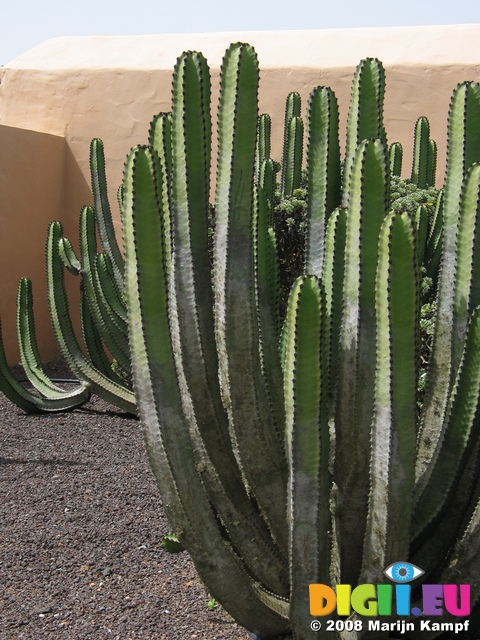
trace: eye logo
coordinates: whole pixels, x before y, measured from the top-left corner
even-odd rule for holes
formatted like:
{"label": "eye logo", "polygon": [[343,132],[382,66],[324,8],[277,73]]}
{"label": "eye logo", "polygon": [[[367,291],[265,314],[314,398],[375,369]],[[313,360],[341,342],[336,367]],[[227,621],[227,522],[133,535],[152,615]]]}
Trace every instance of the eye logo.
{"label": "eye logo", "polygon": [[410,582],[424,574],[424,571],[412,564],[407,562],[397,562],[392,564],[384,570],[384,574],[391,580],[397,583],[406,583]]}

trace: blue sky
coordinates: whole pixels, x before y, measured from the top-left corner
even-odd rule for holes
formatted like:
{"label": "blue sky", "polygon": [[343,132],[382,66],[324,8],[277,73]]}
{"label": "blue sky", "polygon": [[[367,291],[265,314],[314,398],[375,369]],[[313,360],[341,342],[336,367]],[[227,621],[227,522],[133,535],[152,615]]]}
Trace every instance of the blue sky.
{"label": "blue sky", "polygon": [[304,0],[297,2],[290,0],[154,0],[82,0],[76,3],[65,0],[12,0],[2,3],[0,14],[0,66],[43,41],[56,36],[81,35],[132,35],[221,31],[274,30],[291,29],[310,29],[443,24],[480,23],[480,3],[476,0],[369,0]]}

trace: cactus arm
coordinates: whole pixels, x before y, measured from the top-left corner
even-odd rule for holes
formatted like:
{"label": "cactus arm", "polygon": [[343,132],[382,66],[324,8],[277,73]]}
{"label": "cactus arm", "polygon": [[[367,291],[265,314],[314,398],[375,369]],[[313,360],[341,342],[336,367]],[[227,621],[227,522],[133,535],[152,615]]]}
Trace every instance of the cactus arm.
{"label": "cactus arm", "polygon": [[76,276],[80,274],[82,270],[81,263],[76,256],[70,241],[66,237],[60,239],[59,246],[59,251],[60,257],[64,265],[71,274]]}
{"label": "cactus arm", "polygon": [[480,307],[477,307],[471,318],[465,342],[463,356],[454,390],[447,409],[444,429],[435,454],[416,488],[415,531],[417,535],[437,516],[453,491],[459,478],[459,473],[472,446],[478,437],[480,425],[476,417],[480,392]]}
{"label": "cactus arm", "polygon": [[82,384],[72,391],[64,391],[61,397],[52,398],[40,397],[33,394],[27,390],[18,382],[9,369],[4,350],[3,341],[1,334],[1,324],[0,327],[0,389],[9,400],[27,413],[50,413],[67,411],[78,407],[87,402],[90,396],[90,391],[87,385]]}
{"label": "cactus arm", "polygon": [[422,205],[417,208],[415,215],[415,224],[417,236],[416,247],[417,245],[417,261],[420,268],[424,263],[428,233],[428,211],[426,205]]}
{"label": "cactus arm", "polygon": [[270,213],[266,195],[261,188],[255,187],[255,193],[253,227],[255,262],[255,276],[261,362],[270,400],[275,414],[276,423],[283,426],[285,420],[284,409],[283,382],[281,362],[278,346],[280,330],[279,305],[279,276],[275,234],[273,229],[268,227],[268,221]]}
{"label": "cactus arm", "polygon": [[221,524],[207,497],[199,475],[192,445],[189,425],[194,419],[193,407],[170,337],[171,308],[167,305],[169,293],[167,256],[164,251],[164,224],[159,208],[161,170],[148,149],[136,147],[128,156],[125,171],[125,204],[124,243],[126,254],[126,290],[133,375],[149,458],[161,492],[165,509],[170,522],[194,560],[198,573],[211,593],[243,626],[260,635],[285,632],[289,626],[261,602],[241,559],[223,538]]}
{"label": "cactus arm", "polygon": [[269,214],[268,225],[269,227],[273,227],[274,223],[274,210],[275,194],[276,182],[274,161],[269,158],[263,161],[261,167],[260,172],[259,185],[263,190],[267,198]]}
{"label": "cactus arm", "polygon": [[438,271],[442,247],[443,215],[443,190],[440,190],[438,194],[433,218],[428,237],[425,258],[427,276],[436,282],[438,277]]}
{"label": "cactus arm", "polygon": [[171,184],[172,162],[172,112],[167,113],[159,113],[153,119],[150,126],[149,137],[149,144],[158,154],[162,170],[162,186],[163,192],[162,197],[163,201],[169,203],[165,213],[165,238],[170,240],[171,236],[171,222],[170,218],[171,212]]}
{"label": "cactus arm", "polygon": [[[288,520],[290,524],[291,593],[290,604],[290,619],[294,628],[302,628],[310,613],[307,584],[329,581],[331,541],[328,532],[332,529],[329,506],[330,498],[329,455],[329,433],[326,409],[327,372],[323,366],[322,343],[324,336],[324,302],[319,283],[314,277],[298,278],[290,295],[286,320],[287,326],[285,375],[286,445],[289,468],[288,503]],[[300,637],[309,638],[306,632]],[[311,637],[318,637],[312,630]]]}
{"label": "cactus arm", "polygon": [[284,130],[282,157],[280,181],[281,193],[285,195],[285,186],[288,157],[290,122],[292,118],[301,114],[301,98],[298,92],[290,92],[287,97],[285,107]]}
{"label": "cactus arm", "polygon": [[80,216],[80,245],[81,249],[83,278],[87,299],[94,321],[102,339],[108,349],[126,371],[130,369],[130,356],[126,339],[126,331],[120,331],[112,321],[112,314],[104,296],[98,280],[95,260],[96,254],[96,239],[94,214],[90,207],[83,207]]}
{"label": "cactus arm", "polygon": [[235,453],[246,479],[280,547],[287,554],[287,532],[285,516],[285,501],[278,497],[286,494],[287,471],[284,450],[265,389],[260,360],[255,296],[252,228],[253,204],[253,179],[257,113],[258,65],[256,55],[251,46],[239,44],[230,47],[224,59],[222,70],[218,122],[219,143],[216,200],[216,221],[214,255],[216,336],[220,370],[221,392],[228,415]]}
{"label": "cactus arm", "polygon": [[260,174],[262,165],[265,160],[270,158],[271,138],[271,117],[267,114],[261,114],[258,119],[258,126],[256,147],[255,166],[255,172],[257,183],[260,179]]}
{"label": "cactus arm", "polygon": [[372,451],[370,474],[370,493],[361,582],[379,582],[382,576],[384,568],[399,558],[409,557],[410,526],[413,503],[412,497],[415,480],[416,414],[418,339],[418,264],[415,252],[415,232],[408,214],[396,214],[392,212],[385,219],[380,233],[376,288],[376,350],[375,405],[371,439]]}
{"label": "cactus arm", "polygon": [[370,456],[370,430],[373,411],[375,374],[375,282],[378,235],[386,212],[387,190],[387,162],[385,146],[382,140],[366,140],[359,145],[351,171],[351,192],[348,210],[345,252],[345,273],[343,290],[344,306],[340,337],[336,418],[336,447],[335,474],[338,479],[340,501],[337,507],[337,527],[341,542],[340,557],[344,565],[341,579],[349,584],[356,583],[360,569],[364,532],[364,527],[360,524],[366,522],[368,495],[368,463]]}
{"label": "cactus arm", "polygon": [[[217,389],[217,361],[215,351],[211,266],[208,250],[208,203],[210,183],[211,128],[210,113],[210,78],[205,59],[199,53],[189,52],[179,58],[175,69],[173,87],[172,140],[173,165],[172,180],[172,219],[175,254],[175,276],[176,298],[183,348],[187,350],[186,359],[191,362],[192,377],[197,376],[192,372],[198,367],[206,376],[206,384],[212,389]],[[199,391],[199,397],[203,396],[205,388]],[[188,375],[189,384],[196,384]]]}
{"label": "cactus arm", "polygon": [[461,192],[466,173],[471,165],[480,159],[480,85],[476,83],[463,83],[455,89],[450,106],[448,122],[448,138],[447,161],[443,213],[442,259],[438,285],[437,314],[433,347],[430,360],[420,426],[417,462],[417,481],[423,473],[436,448],[439,434],[438,422],[443,420],[447,405],[454,374],[452,370],[452,338],[454,287],[457,253],[456,248],[460,209]]}
{"label": "cactus arm", "polygon": [[101,292],[105,307],[107,309],[112,321],[121,333],[126,336],[128,332],[126,307],[123,294],[119,291],[114,278],[111,261],[107,253],[102,252],[95,255],[95,277],[97,280],[97,289]]}
{"label": "cactus arm", "polygon": [[[202,476],[209,498],[216,508],[234,547],[241,552],[254,575],[273,590],[286,594],[287,581],[285,560],[282,579],[282,561],[268,531],[248,497],[231,448],[226,414],[221,403],[214,337],[213,302],[210,263],[207,244],[208,232],[208,206],[210,138],[209,105],[211,92],[203,87],[209,84],[209,76],[204,59],[198,54],[189,52],[178,59],[173,84],[172,139],[173,160],[172,181],[174,263],[171,267],[174,286],[171,287],[169,301],[172,343],[179,354],[177,369],[181,369],[186,382],[196,420],[192,435],[194,439],[197,462],[204,470]],[[233,523],[247,520],[247,532]]]}
{"label": "cactus arm", "polygon": [[123,259],[119,248],[117,242],[108,199],[105,171],[105,161],[103,143],[100,139],[93,139],[90,148],[90,168],[95,217],[100,238],[103,248],[108,254],[111,259],[117,285],[122,292],[123,290],[123,272],[124,268]]}
{"label": "cactus arm", "polygon": [[82,335],[87,353],[92,363],[101,373],[115,381],[120,383],[121,379],[115,374],[105,351],[101,338],[90,311],[84,288],[84,282],[80,283],[80,312]]}
{"label": "cactus arm", "polygon": [[389,150],[389,161],[390,175],[401,176],[403,153],[403,148],[400,142],[395,142],[390,145]]}
{"label": "cactus arm", "polygon": [[164,174],[164,178],[171,173],[172,167],[171,129],[172,116],[171,112],[167,113],[162,112],[154,116],[150,125],[148,142],[151,147],[158,153]]}
{"label": "cactus arm", "polygon": [[480,164],[473,164],[467,174],[461,198],[461,214],[459,222],[457,245],[457,260],[456,265],[452,339],[452,374],[456,374],[462,355],[469,319],[473,309],[480,305],[480,234],[477,223],[480,206]]}
{"label": "cactus arm", "polygon": [[294,116],[290,121],[288,132],[288,140],[286,161],[284,187],[283,196],[292,195],[294,190],[300,186],[301,174],[301,166],[303,154],[303,120],[298,116]]}
{"label": "cactus arm", "polygon": [[429,176],[429,171],[430,127],[428,119],[422,115],[416,122],[414,134],[414,146],[411,179],[414,184],[423,189],[427,187]]}
{"label": "cactus arm", "polygon": [[335,412],[334,403],[336,395],[335,391],[338,372],[338,363],[339,343],[343,305],[344,258],[345,254],[346,225],[347,215],[346,209],[337,208],[331,215],[327,224],[325,239],[325,259],[322,280],[325,292],[326,306],[326,316],[329,320],[326,327],[326,338],[325,343],[329,349],[329,405],[329,418],[333,417]]}
{"label": "cactus arm", "polygon": [[60,398],[65,395],[65,390],[54,384],[43,371],[38,346],[36,339],[33,309],[33,301],[31,280],[23,277],[19,282],[17,301],[17,331],[18,341],[22,365],[27,377],[32,385],[36,388],[39,393],[46,398]]}
{"label": "cactus arm", "polygon": [[429,139],[428,161],[427,180],[427,186],[435,186],[436,180],[437,155],[437,144],[434,139]]}
{"label": "cactus arm", "polygon": [[74,374],[89,385],[92,392],[114,405],[134,415],[136,411],[135,397],[131,391],[107,378],[86,359],[79,345],[72,326],[65,287],[64,278],[64,268],[59,255],[58,242],[62,234],[62,228],[60,222],[52,222],[49,227],[46,250],[48,299],[52,326],[61,352]]}
{"label": "cactus arm", "polygon": [[306,260],[305,273],[321,277],[323,271],[325,232],[329,217],[340,203],[341,193],[340,152],[338,130],[338,107],[335,95],[330,88],[322,87],[316,87],[310,95],[307,110],[307,138],[308,142],[307,153],[308,178],[307,197],[307,221]]}
{"label": "cactus arm", "polygon": [[368,58],[361,61],[356,70],[353,81],[347,124],[347,132],[345,162],[343,177],[342,206],[348,205],[350,191],[350,176],[357,147],[365,138],[382,138],[386,145],[386,137],[383,122],[383,110],[385,87],[385,72],[382,64],[378,59]]}

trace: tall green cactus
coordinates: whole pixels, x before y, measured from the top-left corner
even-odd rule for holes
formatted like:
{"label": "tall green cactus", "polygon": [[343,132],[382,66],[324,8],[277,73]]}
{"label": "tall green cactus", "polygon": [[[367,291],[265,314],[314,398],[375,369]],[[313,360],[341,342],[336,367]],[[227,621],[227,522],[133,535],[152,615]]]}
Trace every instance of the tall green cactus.
{"label": "tall green cactus", "polygon": [[[353,83],[346,168],[341,184],[337,115],[335,98],[330,89],[318,88],[311,94],[308,110],[308,162],[307,273],[292,286],[284,329],[278,326],[276,246],[266,194],[255,181],[258,69],[255,52],[246,44],[231,45],[222,64],[218,128],[218,150],[213,292],[207,253],[210,138],[208,69],[202,55],[190,52],[180,57],[174,72],[170,173],[151,148],[133,148],[126,162],[123,203],[127,309],[134,384],[149,455],[167,513],[209,590],[245,628],[263,639],[293,632],[295,640],[330,637],[326,630],[310,631],[308,583],[382,583],[385,566],[400,559],[417,561],[434,583],[459,574],[458,562],[469,577],[478,565],[465,550],[471,542],[479,507],[476,410],[480,393],[480,352],[478,345],[477,259],[474,223],[480,200],[478,164],[466,171],[478,152],[477,84],[458,88],[453,98],[449,129],[449,158],[444,208],[440,196],[435,219],[429,224],[423,208],[413,220],[408,214],[388,212],[390,166],[382,117],[384,75],[379,61],[361,62]],[[439,317],[436,342],[450,345],[449,366],[436,392],[438,344],[428,373],[430,394],[419,422],[416,402],[420,364],[420,269],[442,251],[451,252],[440,275],[438,308],[450,309],[449,333]],[[444,420],[431,418],[432,393],[444,403]],[[337,632],[343,640],[364,637],[364,632]],[[472,577],[472,603],[480,601],[480,590]]]}

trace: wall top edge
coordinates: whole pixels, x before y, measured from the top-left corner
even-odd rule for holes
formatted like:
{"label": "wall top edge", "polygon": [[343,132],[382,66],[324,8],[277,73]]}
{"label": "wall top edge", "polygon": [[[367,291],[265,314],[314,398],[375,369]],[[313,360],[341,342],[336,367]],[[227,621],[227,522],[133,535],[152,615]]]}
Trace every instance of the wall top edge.
{"label": "wall top edge", "polygon": [[292,31],[267,31],[173,34],[134,36],[74,36],[52,38],[31,49],[5,65],[4,69],[34,69],[48,71],[57,71],[77,69],[171,70],[178,56],[185,50],[201,50],[212,68],[219,68],[226,47],[232,42],[242,41],[252,44],[258,53],[261,68],[286,67],[326,68],[355,66],[364,57],[379,57],[386,66],[397,64],[418,64],[435,66],[449,64],[480,64],[478,44],[480,37],[480,24],[444,25]]}

